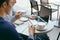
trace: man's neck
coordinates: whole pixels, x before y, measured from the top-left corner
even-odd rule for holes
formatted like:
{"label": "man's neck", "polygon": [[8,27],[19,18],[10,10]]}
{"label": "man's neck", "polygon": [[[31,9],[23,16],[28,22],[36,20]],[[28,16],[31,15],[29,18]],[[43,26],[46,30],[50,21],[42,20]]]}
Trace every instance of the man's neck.
{"label": "man's neck", "polygon": [[6,14],[4,11],[0,10],[0,17],[4,18]]}

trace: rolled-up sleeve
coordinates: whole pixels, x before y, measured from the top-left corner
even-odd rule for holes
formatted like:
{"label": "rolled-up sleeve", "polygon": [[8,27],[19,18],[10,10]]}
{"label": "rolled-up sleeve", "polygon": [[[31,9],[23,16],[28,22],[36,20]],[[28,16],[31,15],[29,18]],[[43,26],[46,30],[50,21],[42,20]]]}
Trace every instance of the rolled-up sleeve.
{"label": "rolled-up sleeve", "polygon": [[10,22],[12,23],[17,20],[16,19],[14,16],[11,16],[11,18]]}

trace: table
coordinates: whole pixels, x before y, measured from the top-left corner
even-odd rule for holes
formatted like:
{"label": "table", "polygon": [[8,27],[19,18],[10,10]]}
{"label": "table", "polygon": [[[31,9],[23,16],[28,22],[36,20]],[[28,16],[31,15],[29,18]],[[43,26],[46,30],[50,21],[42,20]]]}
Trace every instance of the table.
{"label": "table", "polygon": [[47,29],[44,31],[37,31],[36,29],[36,33],[47,33],[51,31],[52,31],[53,27],[54,29],[54,24],[53,23],[55,22],[49,21],[47,25],[46,25],[44,29]]}
{"label": "table", "polygon": [[[38,22],[35,20],[29,20],[33,23],[31,24],[29,21],[25,22],[24,23],[24,24],[18,26],[16,25],[15,24],[17,32],[20,33],[24,34],[25,35],[29,36],[29,28],[28,27],[33,24],[34,25],[36,25]],[[35,33],[47,33],[51,31],[54,27],[54,25],[52,21],[49,21],[47,25],[45,27],[46,30],[44,31],[39,31],[35,30]]]}

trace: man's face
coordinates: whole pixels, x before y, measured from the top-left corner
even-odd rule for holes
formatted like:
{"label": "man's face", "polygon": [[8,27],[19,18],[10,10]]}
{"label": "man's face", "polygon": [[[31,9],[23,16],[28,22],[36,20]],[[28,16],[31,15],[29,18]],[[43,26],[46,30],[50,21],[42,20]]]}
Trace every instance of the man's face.
{"label": "man's face", "polygon": [[13,2],[13,6],[16,2],[16,0],[14,0]]}
{"label": "man's face", "polygon": [[8,3],[8,4],[6,8],[6,13],[9,14],[13,6],[13,0],[10,0]]}

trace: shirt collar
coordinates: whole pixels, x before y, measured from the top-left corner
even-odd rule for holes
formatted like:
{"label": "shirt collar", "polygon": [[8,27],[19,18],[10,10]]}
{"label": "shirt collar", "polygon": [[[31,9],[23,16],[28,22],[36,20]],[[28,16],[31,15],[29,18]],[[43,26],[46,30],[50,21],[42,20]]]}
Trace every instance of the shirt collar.
{"label": "shirt collar", "polygon": [[1,16],[0,18],[0,22],[4,22],[4,20]]}

